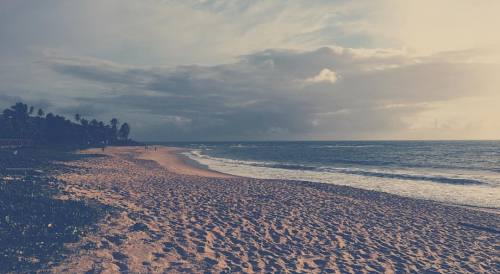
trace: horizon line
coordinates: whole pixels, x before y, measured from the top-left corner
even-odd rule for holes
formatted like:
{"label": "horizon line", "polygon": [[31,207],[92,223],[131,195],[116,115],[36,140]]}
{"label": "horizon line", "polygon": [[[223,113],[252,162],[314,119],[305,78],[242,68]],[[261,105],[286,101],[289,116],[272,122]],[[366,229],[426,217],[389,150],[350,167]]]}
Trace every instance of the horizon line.
{"label": "horizon line", "polygon": [[274,140],[179,140],[149,141],[137,140],[135,141],[146,143],[162,143],[175,142],[179,143],[192,142],[221,142],[219,143],[228,142],[390,142],[388,141],[397,142],[411,141],[418,142],[416,141],[427,142],[435,142],[446,141],[450,142],[471,141],[494,141],[492,142],[500,141],[500,139],[334,139],[326,140],[328,139],[318,140],[300,140],[302,139],[294,140],[281,140],[278,139]]}

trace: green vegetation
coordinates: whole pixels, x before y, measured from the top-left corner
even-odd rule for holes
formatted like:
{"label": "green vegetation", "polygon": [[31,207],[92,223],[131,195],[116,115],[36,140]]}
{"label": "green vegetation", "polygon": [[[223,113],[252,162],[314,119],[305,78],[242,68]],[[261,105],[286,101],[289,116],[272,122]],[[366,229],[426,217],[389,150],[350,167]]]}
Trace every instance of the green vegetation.
{"label": "green vegetation", "polygon": [[6,109],[0,115],[0,138],[9,139],[24,139],[31,140],[34,144],[52,145],[56,144],[77,145],[120,145],[134,143],[129,139],[130,127],[128,123],[124,123],[119,126],[119,121],[115,117],[111,120],[109,125],[95,119],[89,120],[84,118],[79,114],[75,114],[74,122],[62,116],[51,113],[46,114],[42,109],[38,109],[35,116],[35,108],[20,102]]}

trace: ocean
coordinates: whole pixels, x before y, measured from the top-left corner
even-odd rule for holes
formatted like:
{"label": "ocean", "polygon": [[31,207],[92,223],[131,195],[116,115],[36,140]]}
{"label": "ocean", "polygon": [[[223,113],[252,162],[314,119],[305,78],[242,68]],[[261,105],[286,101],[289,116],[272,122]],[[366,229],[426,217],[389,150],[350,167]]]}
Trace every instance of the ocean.
{"label": "ocean", "polygon": [[289,142],[205,142],[183,143],[166,143],[166,145],[189,148],[184,154],[191,159],[213,170],[230,174],[255,178],[286,179],[327,183],[390,193],[408,197],[431,200],[458,205],[500,209],[500,141],[291,141]]}

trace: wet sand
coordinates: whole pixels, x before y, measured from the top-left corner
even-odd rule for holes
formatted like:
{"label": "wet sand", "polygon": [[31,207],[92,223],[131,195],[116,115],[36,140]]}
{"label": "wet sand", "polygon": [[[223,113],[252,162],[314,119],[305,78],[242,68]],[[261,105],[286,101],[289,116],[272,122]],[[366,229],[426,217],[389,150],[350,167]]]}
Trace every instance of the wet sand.
{"label": "wet sand", "polygon": [[[280,180],[264,180],[236,177],[187,166],[175,155],[176,149],[166,148],[146,152],[140,147],[122,148],[107,148],[104,154],[108,157],[88,158],[67,163],[75,168],[62,173],[57,177],[66,182],[64,192],[59,198],[98,202],[113,207],[115,211],[99,221],[98,229],[86,235],[79,242],[66,245],[74,252],[67,259],[51,270],[55,272],[100,273],[205,273],[236,272],[259,273],[287,272],[292,273],[408,273],[493,273],[498,265],[498,252],[500,219],[499,215],[382,193],[326,184]],[[103,153],[99,150],[88,150],[81,153]]]}
{"label": "wet sand", "polygon": [[187,164],[185,160],[179,153],[180,153],[186,150],[181,148],[165,147],[157,147],[156,152],[152,147],[148,150],[140,152],[139,159],[152,160],[173,173],[185,175],[193,175],[206,177],[213,178],[232,178],[237,177],[231,175],[225,174],[218,172],[200,168],[195,167],[192,165]]}

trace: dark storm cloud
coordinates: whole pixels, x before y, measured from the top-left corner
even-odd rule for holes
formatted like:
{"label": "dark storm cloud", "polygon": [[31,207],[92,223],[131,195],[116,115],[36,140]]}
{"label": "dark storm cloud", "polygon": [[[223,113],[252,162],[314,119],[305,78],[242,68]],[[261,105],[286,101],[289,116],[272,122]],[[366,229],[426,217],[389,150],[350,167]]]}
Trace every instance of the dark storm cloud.
{"label": "dark storm cloud", "polygon": [[16,96],[12,96],[8,95],[0,94],[0,106],[2,107],[6,107],[13,102],[15,102],[22,101],[21,97]]}
{"label": "dark storm cloud", "polygon": [[4,94],[3,95],[1,89],[0,92],[0,110],[2,110],[13,105],[14,103],[19,102],[23,102],[29,105],[30,106],[34,106],[38,109],[39,108],[46,109],[51,107],[53,105],[46,99],[38,99],[24,98],[20,96],[13,96]]}
{"label": "dark storm cloud", "polygon": [[[440,13],[421,1],[395,5],[395,1],[313,0],[309,1],[191,0],[148,1],[126,0],[46,1],[32,0],[1,0],[0,8],[0,107],[6,107],[20,100],[52,112],[73,116],[74,112],[107,121],[115,116],[131,123],[133,137],[141,139],[220,139],[415,138],[417,132],[423,138],[498,138],[498,129],[499,71],[498,37],[487,31],[497,17],[492,8],[471,3],[455,5],[440,4],[448,12]],[[437,123],[447,127],[446,137],[435,130]],[[422,21],[422,13],[436,16]]]}
{"label": "dark storm cloud", "polygon": [[[57,58],[57,62],[49,62],[48,64],[53,70],[57,72],[74,76],[78,78],[109,84],[138,85],[139,87],[149,80],[149,71],[119,65],[109,62],[101,60],[88,58]],[[51,57],[49,54],[49,60]]]}
{"label": "dark storm cloud", "polygon": [[121,90],[117,96],[81,98],[77,100],[81,106],[91,106],[92,113],[104,108],[120,114],[137,126],[137,137],[145,139],[213,139],[218,140],[241,139],[281,139],[308,138],[313,136],[362,137],[407,127],[403,119],[428,108],[425,104],[467,96],[474,92],[474,81],[481,77],[477,67],[482,65],[467,63],[452,63],[445,59],[434,57],[430,61],[410,57],[401,52],[382,50],[357,50],[338,48],[321,48],[313,51],[268,50],[244,56],[236,63],[213,66],[182,66],[171,68],[145,68],[125,66],[93,59],[53,58],[47,62],[58,72],[81,79],[94,81]]}
{"label": "dark storm cloud", "polygon": [[80,114],[80,116],[84,118],[91,119],[98,116],[102,116],[109,113],[110,108],[104,105],[90,103],[86,103],[83,99],[78,101],[82,101],[77,104],[66,107],[60,107],[54,108],[54,112],[65,116],[72,119],[75,114]]}

